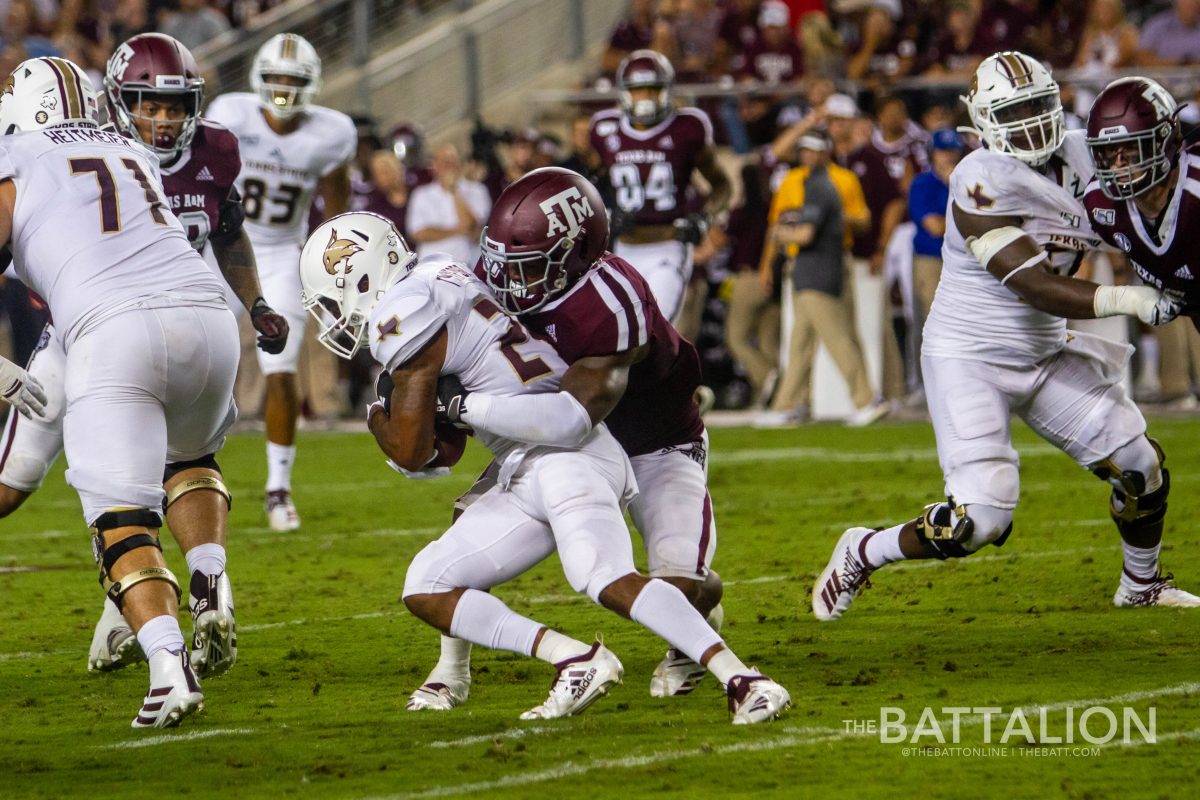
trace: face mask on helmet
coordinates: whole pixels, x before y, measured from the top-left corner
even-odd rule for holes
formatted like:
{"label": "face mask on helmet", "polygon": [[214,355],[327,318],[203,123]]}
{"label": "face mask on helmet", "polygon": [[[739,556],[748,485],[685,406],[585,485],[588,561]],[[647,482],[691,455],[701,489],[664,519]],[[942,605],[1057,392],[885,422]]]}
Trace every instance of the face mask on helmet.
{"label": "face mask on helmet", "polygon": [[1057,90],[1039,95],[1015,99],[1009,102],[993,106],[990,111],[992,136],[989,141],[998,151],[1008,153],[1034,166],[1041,166],[1061,144],[1064,132],[1064,118]]}
{"label": "face mask on helmet", "polygon": [[314,49],[306,40],[293,34],[280,34],[268,41],[259,51],[255,58],[250,75],[251,87],[259,97],[263,107],[275,119],[286,120],[304,112],[311,104],[320,88],[321,63]]}
{"label": "face mask on helmet", "polygon": [[1173,97],[1158,83],[1146,78],[1123,78],[1113,82],[1096,98],[1089,116],[1087,142],[1094,166],[1095,175],[1105,195],[1112,199],[1123,200],[1139,196],[1168,180],[1182,143],[1178,122],[1179,107]]}
{"label": "face mask on helmet", "polygon": [[158,157],[161,163],[169,163],[191,144],[194,138],[202,100],[202,90],[197,89],[181,93],[162,93],[145,91],[140,89],[131,89],[120,92],[121,103],[115,111],[122,128],[137,135]]}
{"label": "face mask on helmet", "polygon": [[549,251],[541,250],[510,252],[504,244],[489,238],[486,226],[481,235],[481,246],[486,282],[508,312],[519,315],[537,311],[566,288],[568,278],[564,265],[575,246],[577,240],[567,237],[559,239]]}
{"label": "face mask on helmet", "polygon": [[1112,199],[1127,199],[1139,196],[1166,179],[1172,166],[1170,157],[1161,143],[1170,136],[1169,132],[1152,131],[1129,136],[1108,138],[1098,143],[1089,142],[1096,176],[1105,195]]}
{"label": "face mask on helmet", "polygon": [[622,62],[617,71],[618,99],[623,113],[634,125],[654,126],[668,117],[672,109],[672,87],[674,72],[670,62],[659,53],[649,50],[640,50],[632,53]]}
{"label": "face mask on helmet", "polygon": [[975,130],[985,145],[993,151],[1010,155],[1032,166],[1042,166],[1062,143],[1065,131],[1064,118],[1057,84],[1040,62],[1022,53],[1004,52],[991,56],[980,65],[972,79],[969,94],[961,99],[966,103]]}
{"label": "face mask on helmet", "polygon": [[653,125],[659,123],[668,116],[671,106],[671,91],[664,86],[643,87],[639,86],[632,89],[622,90],[620,94],[620,101],[623,112],[634,123],[640,125]]}
{"label": "face mask on helmet", "polygon": [[300,257],[301,295],[302,305],[317,322],[317,341],[340,357],[349,359],[368,343],[370,314],[387,289],[409,274],[418,259],[388,219],[368,212],[352,212],[334,217],[318,227],[307,240]]}

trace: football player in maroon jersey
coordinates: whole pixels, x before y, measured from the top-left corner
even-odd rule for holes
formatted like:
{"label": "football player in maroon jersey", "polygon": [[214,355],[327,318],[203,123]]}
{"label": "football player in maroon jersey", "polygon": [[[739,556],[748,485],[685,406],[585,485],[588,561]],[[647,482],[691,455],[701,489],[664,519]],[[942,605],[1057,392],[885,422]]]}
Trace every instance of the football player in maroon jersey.
{"label": "football player in maroon jersey", "polygon": [[1188,235],[1200,221],[1200,147],[1184,145],[1178,120],[1179,108],[1171,94],[1155,81],[1140,76],[1116,79],[1096,98],[1088,117],[1086,142],[1095,167],[1095,177],[1088,186],[1083,200],[1096,231],[1105,241],[1127,254],[1140,278],[1147,284],[1183,298],[1194,323],[1200,328],[1200,285],[1189,263],[1195,252],[1194,244]]}
{"label": "football player in maroon jersey", "polygon": [[[1179,108],[1171,94],[1157,82],[1143,77],[1125,77],[1111,82],[1095,100],[1088,117],[1086,141],[1096,172],[1085,191],[1083,202],[1096,234],[1127,255],[1141,281],[1183,301],[1185,311],[1200,330],[1200,290],[1189,262],[1197,253],[1192,235],[1200,221],[1200,147],[1185,147],[1178,122]],[[1127,591],[1131,604],[1200,607],[1200,598],[1174,586],[1169,575],[1161,575],[1158,558],[1170,479],[1164,467],[1162,488],[1151,505],[1140,501],[1125,518],[1117,517],[1118,502],[1114,499],[1114,515],[1127,551],[1132,547],[1148,555],[1133,572],[1126,558],[1125,575],[1139,591]],[[1114,497],[1143,495],[1142,475],[1128,472],[1123,475],[1124,491],[1114,489]]]}
{"label": "football player in maroon jersey", "polygon": [[[613,252],[633,265],[648,283],[666,319],[674,320],[679,313],[692,270],[692,248],[706,235],[710,219],[727,208],[732,192],[730,179],[716,161],[711,122],[703,110],[691,107],[675,108],[672,95],[674,71],[668,59],[651,49],[632,52],[618,69],[619,108],[600,111],[592,118],[590,139],[613,200]],[[711,187],[702,212],[688,213],[688,194],[694,172],[699,172]]]}
{"label": "football player in maroon jersey", "polygon": [[[579,442],[602,420],[630,457],[641,493],[629,507],[646,548],[650,574],[678,587],[715,628],[721,624],[721,582],[710,566],[716,545],[716,528],[707,483],[707,435],[692,394],[700,380],[700,360],[693,345],[679,336],[659,308],[646,280],[623,259],[604,249],[608,228],[595,187],[576,173],[559,167],[534,170],[505,190],[493,208],[482,236],[483,259],[478,269],[507,310],[518,315],[531,333],[552,343],[570,367],[563,380],[561,392],[522,399],[441,391],[448,416],[454,421],[529,443],[569,445]],[[469,646],[443,636],[442,658],[425,683],[410,699],[409,710],[450,708],[467,698]],[[706,669],[671,649],[655,671],[649,688],[653,696],[677,696],[693,691]],[[548,222],[559,209],[569,209],[574,229]],[[486,476],[463,500],[468,502],[489,485]]]}
{"label": "football player in maroon jersey", "polygon": [[[232,184],[241,167],[237,140],[228,130],[199,118],[205,84],[191,53],[174,38],[151,32],[136,36],[119,46],[109,61],[104,85],[114,124],[123,134],[138,138],[158,156],[166,198],[197,251],[210,243],[223,276],[251,316],[261,348],[271,353],[282,349],[288,334],[287,321],[263,302],[249,240],[241,228],[241,202]],[[168,524],[188,563],[194,628],[192,662],[201,677],[220,674],[236,660],[236,639],[231,590],[225,571],[225,544],[229,494],[216,461],[210,458],[196,463],[168,464],[164,473]],[[38,421],[9,418],[0,447],[0,518],[14,512],[39,486],[62,449],[63,353],[52,324],[48,326],[29,368],[55,397],[50,406],[58,412]],[[108,600],[96,628],[88,661],[89,669],[112,670],[142,659],[137,640],[114,604]]]}

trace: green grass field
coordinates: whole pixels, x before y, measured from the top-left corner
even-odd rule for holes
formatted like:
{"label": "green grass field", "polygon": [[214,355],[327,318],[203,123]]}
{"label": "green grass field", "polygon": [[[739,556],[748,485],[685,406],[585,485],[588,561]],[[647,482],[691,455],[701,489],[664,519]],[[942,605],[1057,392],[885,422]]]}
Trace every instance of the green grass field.
{"label": "green grass field", "polygon": [[[652,700],[646,686],[665,646],[646,632],[571,594],[555,559],[496,592],[517,610],[586,640],[598,631],[626,665],[625,683],[579,718],[523,724],[517,715],[542,700],[552,671],[540,661],[476,649],[470,702],[449,714],[408,714],[403,703],[436,659],[437,634],[405,613],[400,596],[406,564],[448,522],[452,498],[468,486],[485,455],[475,444],[450,479],[413,483],[393,474],[367,435],[309,434],[302,437],[295,492],[305,527],[293,535],[267,532],[261,510],[262,439],[249,434],[232,438],[221,460],[235,495],[229,556],[238,612],[240,659],[230,674],[205,682],[207,709],[174,731],[139,733],[128,728],[147,685],[144,665],[111,675],[88,675],[84,661],[101,598],[77,501],[57,470],[26,507],[0,526],[0,798],[329,797],[715,797],[1195,797],[1200,790],[1200,610],[1117,610],[1110,604],[1120,570],[1119,540],[1107,514],[1108,488],[1021,427],[1022,501],[1010,544],[956,563],[903,565],[880,572],[849,614],[837,623],[818,624],[809,612],[809,589],[844,527],[909,519],[942,490],[931,429],[926,424],[896,424],[855,431],[822,426],[780,431],[714,430],[710,476],[721,542],[714,565],[726,581],[726,637],[740,655],[790,688],[795,707],[776,723],[735,729],[712,678],[686,699]],[[1050,735],[1063,732],[1066,705],[1133,707],[1143,720],[1155,707],[1158,743],[1108,744],[1089,754],[1020,752],[1014,737],[1006,750],[919,756],[874,734],[848,730],[845,720],[879,720],[882,706],[903,708],[910,729],[927,705],[944,722],[943,707],[1003,707],[1051,706]],[[1200,421],[1152,420],[1174,477],[1163,560],[1185,589],[1200,590]],[[958,746],[987,748],[979,717],[965,717]],[[168,562],[180,574],[187,572],[176,548],[167,543]]]}

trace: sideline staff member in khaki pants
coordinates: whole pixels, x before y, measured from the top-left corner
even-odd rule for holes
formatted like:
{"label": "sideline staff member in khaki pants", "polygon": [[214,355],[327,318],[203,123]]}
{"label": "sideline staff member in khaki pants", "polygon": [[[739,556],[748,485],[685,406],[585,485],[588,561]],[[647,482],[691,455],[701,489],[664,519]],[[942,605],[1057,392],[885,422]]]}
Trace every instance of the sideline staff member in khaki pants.
{"label": "sideline staff member in khaki pants", "polygon": [[[789,347],[789,361],[771,410],[782,416],[781,423],[808,402],[816,339],[825,345],[846,381],[857,409],[846,422],[853,426],[868,425],[886,414],[887,405],[875,403],[855,329],[855,321],[840,298],[850,288],[844,279],[845,240],[843,201],[830,173],[839,167],[829,165],[829,140],[823,133],[809,132],[798,141],[803,169],[790,172],[776,197],[772,217],[775,221],[769,231],[759,274],[764,277],[764,290],[769,290],[770,265],[779,246],[788,252],[795,316]],[[802,181],[800,205],[791,205],[800,193],[785,191],[788,181]]]}

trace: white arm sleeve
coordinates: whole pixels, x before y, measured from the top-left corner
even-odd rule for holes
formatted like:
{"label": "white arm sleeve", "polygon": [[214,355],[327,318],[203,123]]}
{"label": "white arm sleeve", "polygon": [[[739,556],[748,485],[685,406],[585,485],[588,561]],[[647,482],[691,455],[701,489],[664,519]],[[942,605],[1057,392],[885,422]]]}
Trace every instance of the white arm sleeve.
{"label": "white arm sleeve", "polygon": [[593,428],[590,415],[576,398],[564,392],[503,396],[473,393],[468,396],[462,420],[476,430],[516,441],[533,444],[575,447],[584,441]]}

